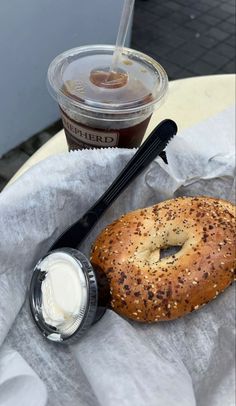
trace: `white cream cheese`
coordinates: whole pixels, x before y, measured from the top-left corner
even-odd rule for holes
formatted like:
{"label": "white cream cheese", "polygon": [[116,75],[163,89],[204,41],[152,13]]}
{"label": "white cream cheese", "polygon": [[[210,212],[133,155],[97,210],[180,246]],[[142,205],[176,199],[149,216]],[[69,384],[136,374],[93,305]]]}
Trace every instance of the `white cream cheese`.
{"label": "white cream cheese", "polygon": [[41,289],[42,291],[42,314],[46,323],[57,328],[62,333],[69,333],[68,329],[71,329],[74,323],[78,326],[78,317],[86,306],[87,300],[87,287],[84,274],[78,262],[69,255],[61,252],[55,252],[41,262],[41,272],[46,271],[46,276],[42,283]]}

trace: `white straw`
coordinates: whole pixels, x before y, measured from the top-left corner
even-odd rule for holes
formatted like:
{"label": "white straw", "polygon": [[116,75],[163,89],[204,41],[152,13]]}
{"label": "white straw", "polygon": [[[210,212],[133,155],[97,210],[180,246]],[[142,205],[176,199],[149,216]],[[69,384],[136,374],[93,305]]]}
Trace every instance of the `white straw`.
{"label": "white straw", "polygon": [[131,18],[133,9],[134,7],[135,0],[124,0],[124,2],[120,23],[117,38],[115,48],[112,59],[111,68],[110,66],[110,71],[116,71],[117,66],[120,54],[122,53],[122,49],[124,45],[126,39],[127,33]]}

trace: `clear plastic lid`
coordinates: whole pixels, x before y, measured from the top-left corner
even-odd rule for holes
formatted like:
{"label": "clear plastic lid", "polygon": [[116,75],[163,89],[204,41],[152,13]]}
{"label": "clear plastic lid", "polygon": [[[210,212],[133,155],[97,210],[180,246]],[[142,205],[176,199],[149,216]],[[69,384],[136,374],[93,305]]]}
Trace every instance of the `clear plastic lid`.
{"label": "clear plastic lid", "polygon": [[124,111],[134,112],[139,110],[143,107],[151,106],[161,101],[166,92],[168,85],[168,79],[165,71],[160,64],[146,55],[132,49],[124,48],[118,64],[118,72],[112,78],[109,69],[111,64],[114,46],[102,45],[94,45],[76,48],[63,53],[55,58],[50,65],[48,72],[48,78],[52,95],[59,103],[65,101],[65,102],[82,109],[96,112],[112,112],[116,113]]}

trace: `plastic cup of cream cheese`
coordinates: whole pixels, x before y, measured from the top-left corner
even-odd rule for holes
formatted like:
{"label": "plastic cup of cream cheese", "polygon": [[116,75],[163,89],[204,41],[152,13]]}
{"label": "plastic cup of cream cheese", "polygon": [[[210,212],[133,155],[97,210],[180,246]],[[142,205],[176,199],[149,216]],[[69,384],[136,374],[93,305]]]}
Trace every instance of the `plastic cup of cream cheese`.
{"label": "plastic cup of cream cheese", "polygon": [[101,318],[106,309],[106,302],[108,302],[109,290],[103,280],[100,288],[100,277],[94,270],[92,266],[85,256],[77,250],[66,248],[53,251],[46,255],[39,261],[34,270],[31,282],[29,295],[30,301],[30,309],[36,324],[46,338],[52,341],[61,342],[75,342],[90,326]]}

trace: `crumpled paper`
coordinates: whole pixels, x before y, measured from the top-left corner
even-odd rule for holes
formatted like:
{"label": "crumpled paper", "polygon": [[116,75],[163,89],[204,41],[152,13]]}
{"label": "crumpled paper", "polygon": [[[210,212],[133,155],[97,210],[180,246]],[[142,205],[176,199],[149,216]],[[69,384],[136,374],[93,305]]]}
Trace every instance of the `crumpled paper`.
{"label": "crumpled paper", "polygon": [[[79,151],[50,158],[38,164],[0,194],[0,405],[67,406],[134,406],[211,406],[234,405],[234,348],[235,338],[233,329],[235,313],[234,305],[235,301],[233,285],[215,300],[200,310],[177,320],[148,325],[128,321],[109,310],[105,315],[75,346],[61,346],[49,342],[41,336],[32,321],[27,300],[27,289],[34,265],[66,227],[80,217],[101,195],[135,152],[134,150],[105,150]],[[175,137],[167,148],[168,166],[158,157],[146,170],[117,200],[103,217],[79,249],[88,256],[91,243],[102,228],[125,212],[150,205],[174,196],[185,195],[207,195],[234,200],[235,159],[234,132],[234,109],[231,108]]]}
{"label": "crumpled paper", "polygon": [[45,406],[47,399],[47,391],[45,385],[38,376],[17,351],[11,348],[7,348],[3,345],[0,351],[0,405],[9,406],[15,405],[24,406],[27,404],[31,406]]}

